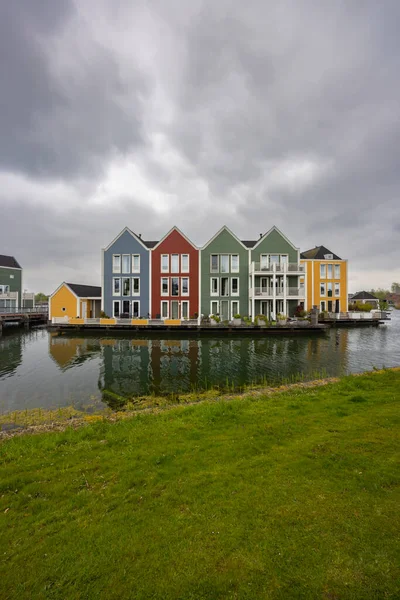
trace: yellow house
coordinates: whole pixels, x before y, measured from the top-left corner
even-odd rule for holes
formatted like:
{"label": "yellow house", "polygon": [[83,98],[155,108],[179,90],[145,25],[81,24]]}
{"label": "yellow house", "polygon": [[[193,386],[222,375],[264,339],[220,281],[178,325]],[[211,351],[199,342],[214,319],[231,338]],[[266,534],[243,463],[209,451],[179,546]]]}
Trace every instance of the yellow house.
{"label": "yellow house", "polygon": [[63,282],[49,298],[49,320],[64,318],[75,319],[96,318],[100,317],[101,305],[101,286],[96,286],[82,285]]}
{"label": "yellow house", "polygon": [[336,312],[347,312],[348,308],[348,265],[347,260],[344,260],[323,246],[318,246],[300,254],[300,262],[305,265],[305,294],[306,298],[305,309],[310,310],[315,304],[321,311]]}

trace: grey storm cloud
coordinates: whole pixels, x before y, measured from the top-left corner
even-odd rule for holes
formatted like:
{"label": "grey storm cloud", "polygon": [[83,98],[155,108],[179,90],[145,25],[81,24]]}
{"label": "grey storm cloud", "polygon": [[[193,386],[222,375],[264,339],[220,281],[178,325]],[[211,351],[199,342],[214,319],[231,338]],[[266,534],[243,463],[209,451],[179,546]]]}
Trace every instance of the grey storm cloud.
{"label": "grey storm cloud", "polygon": [[126,224],[149,239],[161,237],[175,223],[198,244],[203,244],[225,223],[244,238],[255,237],[275,224],[302,250],[321,243],[350,261],[350,288],[385,285],[399,279],[400,93],[400,45],[397,29],[400,11],[398,0],[318,3],[313,0],[186,1],[74,0],[22,0],[5,4],[0,21],[0,216],[1,252],[16,255],[25,268],[25,280],[32,289],[50,291],[66,278],[96,284],[100,277],[100,252]]}

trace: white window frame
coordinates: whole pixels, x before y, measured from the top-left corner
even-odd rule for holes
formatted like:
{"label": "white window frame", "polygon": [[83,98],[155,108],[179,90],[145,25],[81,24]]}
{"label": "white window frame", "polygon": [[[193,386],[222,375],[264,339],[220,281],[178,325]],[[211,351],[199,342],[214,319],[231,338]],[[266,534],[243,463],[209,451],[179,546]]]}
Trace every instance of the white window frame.
{"label": "white window frame", "polygon": [[327,279],[333,279],[333,264],[328,264],[327,267]]}
{"label": "white window frame", "polygon": [[[218,254],[211,254],[210,257],[210,273],[219,273],[220,259]],[[213,269],[212,262],[212,257],[215,256],[217,257],[217,266],[216,270]]]}
{"label": "white window frame", "polygon": [[[140,312],[140,300],[132,300],[131,311],[132,309],[131,315],[132,313],[132,318],[138,318],[139,318],[141,313]],[[138,305],[138,313],[137,317],[134,316],[134,304],[137,303]]]}
{"label": "white window frame", "polygon": [[325,279],[326,279],[326,275],[327,271],[326,267],[326,263],[320,263],[320,278]]}
{"label": "white window frame", "polygon": [[341,265],[339,264],[335,264],[334,267],[335,279],[340,279],[341,273],[340,275],[341,268],[340,270]]}
{"label": "white window frame", "polygon": [[[234,318],[235,313],[236,314],[240,314],[240,304],[239,300],[232,300],[231,303],[231,318]],[[234,310],[234,305],[236,304],[237,306],[237,310]]]}
{"label": "white window frame", "polygon": [[[112,272],[115,273],[121,273],[121,254],[113,254],[112,257]],[[115,268],[115,259],[117,259],[118,257],[119,267]]]}
{"label": "white window frame", "polygon": [[[122,295],[121,278],[122,277],[113,277],[112,292],[113,292],[112,295],[114,296],[118,296],[118,297]],[[118,280],[119,280],[119,292],[115,292],[115,281]]]}
{"label": "white window frame", "polygon": [[340,284],[339,282],[335,282],[334,285],[334,297],[340,297]]}
{"label": "white window frame", "polygon": [[[190,305],[188,300],[185,300],[181,302],[181,319],[187,318],[188,320],[190,317],[190,312],[189,307]],[[183,312],[183,306],[186,305],[187,305],[187,317],[184,317]]]}
{"label": "white window frame", "polygon": [[[168,319],[169,317],[169,301],[165,300],[162,300],[161,302],[160,309],[160,313],[161,319]],[[167,308],[166,312],[166,316],[163,316],[163,307],[165,304]]]}
{"label": "white window frame", "polygon": [[[131,288],[132,282],[130,281],[130,277],[122,277],[121,280],[121,296],[126,298],[130,296],[131,296]],[[125,294],[124,291],[124,281],[127,280],[129,281],[129,289],[128,294]]]}
{"label": "white window frame", "polygon": [[[210,296],[219,296],[219,278],[217,277],[210,277]],[[217,291],[215,292],[213,292],[212,281],[214,278],[217,282]]]}
{"label": "white window frame", "polygon": [[[140,277],[133,277],[131,283],[131,296],[140,296]],[[134,280],[137,280],[139,284],[139,288],[138,292],[135,292],[134,289]]]}
{"label": "white window frame", "polygon": [[[172,273],[176,274],[180,273],[180,269],[179,258],[180,260],[179,254],[173,253],[175,254],[171,254],[170,263],[170,269],[171,267],[170,273]],[[175,271],[174,266],[173,264],[175,257],[177,261],[177,267]]]}
{"label": "white window frame", "polygon": [[[229,277],[221,277],[220,284],[220,297],[227,298],[229,297],[230,293],[230,284]],[[228,293],[223,295],[222,292],[222,281],[223,279],[227,279],[228,280],[227,283],[226,290]]]}
{"label": "white window frame", "polygon": [[[232,254],[231,257],[231,273],[239,273],[240,269],[240,258],[239,254]],[[233,257],[237,257],[237,267],[238,268],[234,269],[233,264]]]}
{"label": "white window frame", "polygon": [[[169,296],[169,278],[167,277],[161,277],[161,296]],[[167,282],[167,293],[163,292],[163,280],[166,280]]]}
{"label": "white window frame", "polygon": [[[333,286],[332,282],[327,282],[327,292],[326,296],[329,298],[333,298],[334,297],[333,293],[334,294]],[[329,292],[331,292],[331,294],[329,297]]]}
{"label": "white window frame", "polygon": [[[161,261],[161,272],[165,273],[169,273],[169,255],[167,254],[162,254],[160,259]],[[163,258],[164,258],[168,259],[166,260],[167,264],[166,263],[166,268],[163,267]]]}
{"label": "white window frame", "polygon": [[[210,303],[210,314],[219,315],[220,309],[220,305],[219,300],[211,300]],[[213,312],[213,304],[216,304],[217,308],[217,311],[215,312]]]}
{"label": "white window frame", "polygon": [[[190,283],[189,282],[189,277],[182,277],[180,283],[181,296],[188,296],[190,295],[190,291],[189,287]],[[185,278],[187,281],[187,289],[188,291],[184,293],[183,290],[183,283],[182,283]]]}
{"label": "white window frame", "polygon": [[[122,254],[121,257],[121,273],[124,274],[129,274],[131,271],[130,254]],[[124,258],[126,261],[126,257],[128,260],[128,267],[125,271],[124,266]]]}
{"label": "white window frame", "polygon": [[124,302],[126,302],[128,306],[128,313],[130,316],[131,305],[131,301],[125,297],[121,302],[121,308],[122,314],[125,314],[124,307]]}
{"label": "white window frame", "polygon": [[[239,277],[232,277],[230,283],[231,283],[230,288],[231,296],[239,296],[240,294],[239,285],[240,285],[239,281]],[[233,280],[236,279],[237,281],[237,292],[234,292],[233,289]]]}
{"label": "white window frame", "polygon": [[[219,263],[220,261],[220,272],[224,274],[229,274],[230,270],[230,255],[228,254],[222,254],[221,253]],[[227,270],[225,271],[222,270],[222,258],[225,257],[227,258]]]}
{"label": "white window frame", "polygon": [[[190,271],[190,255],[188,254],[182,254],[181,257],[181,273],[189,273]],[[184,257],[188,258],[187,259],[187,268],[184,268]]]}
{"label": "white window frame", "polygon": [[[179,277],[171,277],[170,288],[170,297],[173,298],[178,298],[180,294],[179,295],[180,289],[180,284]],[[175,279],[178,281],[178,292],[175,296],[175,294],[173,294],[173,285],[172,280]]]}
{"label": "white window frame", "polygon": [[[132,273],[140,273],[140,258],[141,260],[140,254],[132,254],[132,259],[131,257],[132,263]],[[135,258],[139,259],[138,260],[138,267],[136,270],[134,267]]]}
{"label": "white window frame", "polygon": [[326,297],[327,295],[327,287],[325,282],[320,282],[320,296],[322,297]]}
{"label": "white window frame", "polygon": [[[113,318],[119,318],[119,317],[121,313],[121,301],[119,300],[113,300]],[[119,308],[118,315],[117,317],[115,314],[115,305],[118,303]]]}
{"label": "white window frame", "polygon": [[326,301],[322,301],[321,300],[320,305],[321,312],[325,312],[326,310]]}

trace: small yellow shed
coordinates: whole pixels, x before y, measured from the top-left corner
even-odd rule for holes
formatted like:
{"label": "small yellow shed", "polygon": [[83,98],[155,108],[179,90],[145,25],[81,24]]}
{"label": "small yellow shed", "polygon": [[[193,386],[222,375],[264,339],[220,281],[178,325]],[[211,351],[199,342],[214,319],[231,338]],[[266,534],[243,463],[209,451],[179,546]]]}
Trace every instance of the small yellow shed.
{"label": "small yellow shed", "polygon": [[101,310],[101,286],[95,286],[76,284],[63,282],[49,298],[49,320],[65,318],[71,319],[79,318],[83,319],[88,318],[99,318]]}

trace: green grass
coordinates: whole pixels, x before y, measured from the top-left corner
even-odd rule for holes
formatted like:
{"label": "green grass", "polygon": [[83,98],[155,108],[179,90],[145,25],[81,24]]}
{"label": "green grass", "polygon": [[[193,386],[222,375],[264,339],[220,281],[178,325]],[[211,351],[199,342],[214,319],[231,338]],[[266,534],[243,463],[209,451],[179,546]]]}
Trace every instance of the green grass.
{"label": "green grass", "polygon": [[179,407],[154,414],[142,414],[115,423],[97,422],[75,430],[16,437],[0,443],[0,599],[179,599],[184,600],[223,599],[316,599],[331,600],[400,598],[399,505],[399,421],[400,371],[385,372],[345,378],[338,383],[316,388],[298,388],[266,397],[259,396]]}

